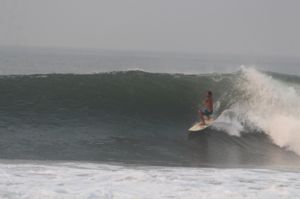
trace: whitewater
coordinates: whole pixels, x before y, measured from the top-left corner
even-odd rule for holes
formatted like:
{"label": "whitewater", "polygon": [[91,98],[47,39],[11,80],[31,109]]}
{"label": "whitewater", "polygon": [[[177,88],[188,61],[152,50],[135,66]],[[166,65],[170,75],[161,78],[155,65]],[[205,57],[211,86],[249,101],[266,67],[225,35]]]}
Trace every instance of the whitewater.
{"label": "whitewater", "polygon": [[[232,124],[235,124],[237,128],[227,132],[232,135],[240,136],[239,132],[243,130],[243,124],[253,130],[262,131],[269,135],[272,140],[279,146],[288,150],[291,150],[300,155],[299,140],[300,142],[300,103],[299,86],[298,82],[281,82],[275,79],[270,75],[264,74],[252,68],[247,68],[242,66],[239,77],[235,84],[237,91],[241,93],[239,103],[233,103],[231,107],[223,112],[219,120],[221,122],[224,120]],[[225,117],[228,112],[235,115],[234,121]]]}
{"label": "whitewater", "polygon": [[[0,198],[173,198],[299,198],[300,138],[300,78],[295,67],[287,64],[286,70],[272,62],[250,66],[240,66],[246,61],[241,59],[185,55],[124,53],[118,52],[45,49],[8,49],[0,48],[0,137]],[[199,134],[188,134],[187,129],[198,119],[197,112],[205,93],[209,88],[214,94],[216,122],[209,128]]]}
{"label": "whitewater", "polygon": [[261,169],[227,169],[205,168],[157,167],[143,167],[134,165],[128,166],[122,166],[107,164],[83,163],[78,162],[68,163],[36,162],[38,163],[19,162],[0,164],[1,173],[0,184],[0,198],[87,198],[91,199],[102,198],[108,199],[115,198],[146,198],[221,198],[300,198],[299,192],[300,184],[299,180],[300,174],[294,171],[281,171]]}

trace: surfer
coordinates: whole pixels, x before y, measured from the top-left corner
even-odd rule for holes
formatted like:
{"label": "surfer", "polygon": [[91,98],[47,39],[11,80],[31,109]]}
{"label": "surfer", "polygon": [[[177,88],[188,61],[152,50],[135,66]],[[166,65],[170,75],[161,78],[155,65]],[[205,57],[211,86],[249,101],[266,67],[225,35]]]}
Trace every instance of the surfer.
{"label": "surfer", "polygon": [[201,123],[199,124],[203,125],[207,125],[205,123],[205,117],[207,117],[208,121],[213,113],[213,95],[211,91],[207,91],[206,96],[206,100],[204,102],[204,108],[199,110],[199,116],[200,114]]}

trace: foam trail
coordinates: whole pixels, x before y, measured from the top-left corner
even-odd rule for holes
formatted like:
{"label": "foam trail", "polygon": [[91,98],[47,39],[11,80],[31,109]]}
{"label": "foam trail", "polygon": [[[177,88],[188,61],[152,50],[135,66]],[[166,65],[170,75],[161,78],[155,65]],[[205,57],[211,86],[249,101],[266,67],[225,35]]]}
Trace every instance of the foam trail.
{"label": "foam trail", "polygon": [[[268,134],[275,144],[293,151],[300,155],[300,96],[296,88],[296,87],[275,79],[270,76],[251,68],[242,67],[240,76],[235,84],[237,90],[240,94],[240,99],[235,103],[230,108],[237,116],[232,120],[248,126],[250,128],[262,131]],[[221,120],[227,117],[221,114]]]}

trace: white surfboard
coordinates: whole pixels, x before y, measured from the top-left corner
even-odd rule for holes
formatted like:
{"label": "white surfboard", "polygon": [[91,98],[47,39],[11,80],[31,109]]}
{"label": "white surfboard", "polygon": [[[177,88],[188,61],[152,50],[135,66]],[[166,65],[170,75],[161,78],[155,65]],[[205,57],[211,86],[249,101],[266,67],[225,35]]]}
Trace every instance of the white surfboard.
{"label": "white surfboard", "polygon": [[205,125],[201,125],[201,122],[198,122],[193,125],[188,131],[191,132],[197,132],[201,131],[205,129],[211,125],[213,124],[214,120],[215,119],[211,119],[209,120],[205,120],[206,125],[205,123]]}

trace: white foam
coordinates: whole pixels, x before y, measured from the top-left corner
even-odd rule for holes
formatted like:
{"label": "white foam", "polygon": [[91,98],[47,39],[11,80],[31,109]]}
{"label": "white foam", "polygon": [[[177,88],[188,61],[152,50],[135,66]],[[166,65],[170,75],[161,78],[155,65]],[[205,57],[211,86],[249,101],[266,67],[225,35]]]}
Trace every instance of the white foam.
{"label": "white foam", "polygon": [[240,133],[244,130],[244,126],[241,123],[234,110],[229,109],[224,111],[223,111],[216,121],[213,125],[212,128],[223,131],[228,132],[229,135],[236,136],[240,136]]}
{"label": "white foam", "polygon": [[45,199],[50,198],[85,198],[89,199],[104,198],[110,199],[142,198],[146,199],[159,198],[189,199],[210,198],[270,198],[274,199],[279,198],[300,198],[300,193],[298,190],[300,186],[300,173],[296,172],[286,172],[262,169],[229,169],[195,168],[155,167],[129,166],[121,166],[91,163],[52,163],[41,162],[37,163],[15,164],[10,163],[6,164],[0,164],[0,198],[41,198]]}
{"label": "white foam", "polygon": [[[241,71],[241,75],[234,88],[241,93],[241,99],[232,105],[230,109],[237,115],[235,118],[229,118],[231,123],[240,124],[246,124],[252,128],[264,131],[270,136],[274,143],[281,147],[284,147],[297,153],[300,154],[300,96],[295,85],[276,80],[270,76],[260,72],[253,68],[242,67]],[[228,120],[228,116],[222,114],[220,118],[222,120]],[[238,125],[237,131],[243,130]]]}

